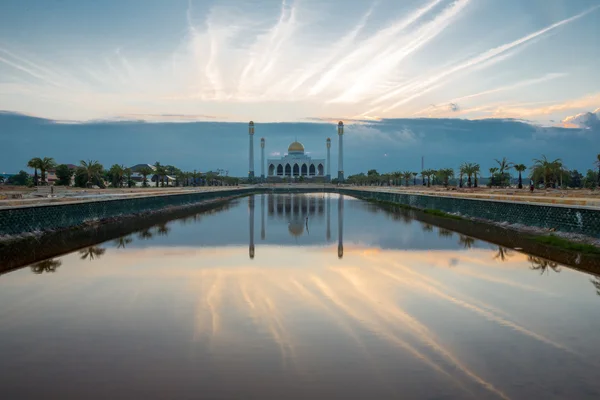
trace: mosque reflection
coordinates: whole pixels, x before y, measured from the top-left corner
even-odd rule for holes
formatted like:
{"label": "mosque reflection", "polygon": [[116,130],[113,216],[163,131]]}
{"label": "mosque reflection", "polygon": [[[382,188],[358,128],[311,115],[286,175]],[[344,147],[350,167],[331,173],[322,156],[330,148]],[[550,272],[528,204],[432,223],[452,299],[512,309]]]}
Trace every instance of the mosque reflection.
{"label": "mosque reflection", "polygon": [[333,196],[337,197],[338,221],[338,258],[343,258],[343,230],[344,208],[344,196],[337,196],[328,194],[311,195],[305,194],[263,194],[248,197],[249,229],[249,256],[252,260],[255,255],[255,241],[254,237],[255,231],[255,200],[260,197],[261,230],[260,236],[262,241],[266,240],[267,235],[265,221],[265,208],[267,208],[268,219],[275,221],[283,221],[287,223],[288,233],[295,238],[305,235],[310,235],[311,220],[322,221],[324,218],[326,223],[325,238],[328,243],[331,239],[331,204]]}

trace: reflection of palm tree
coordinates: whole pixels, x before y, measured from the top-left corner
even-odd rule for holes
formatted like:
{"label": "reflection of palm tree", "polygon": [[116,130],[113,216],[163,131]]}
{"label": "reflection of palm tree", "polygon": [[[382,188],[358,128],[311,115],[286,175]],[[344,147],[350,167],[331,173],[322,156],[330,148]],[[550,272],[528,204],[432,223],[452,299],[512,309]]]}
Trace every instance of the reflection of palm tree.
{"label": "reflection of palm tree", "polygon": [[591,280],[592,283],[595,287],[598,295],[600,296],[600,277],[594,277],[596,278]]}
{"label": "reflection of palm tree", "polygon": [[511,257],[512,254],[510,253],[509,249],[499,246],[498,248],[498,252],[494,257],[494,259],[499,259],[500,261],[504,261],[507,259],[505,258]]}
{"label": "reflection of palm tree", "polygon": [[161,224],[157,225],[157,229],[156,231],[159,236],[167,236],[170,230],[171,229],[166,226],[166,223]]}
{"label": "reflection of palm tree", "polygon": [[467,236],[463,235],[459,235],[459,244],[461,244],[464,248],[468,249],[472,248],[472,247],[476,240],[474,238]]}
{"label": "reflection of palm tree", "polygon": [[439,227],[438,232],[439,237],[452,237],[454,232],[450,230],[442,228],[440,228]]}
{"label": "reflection of palm tree", "polygon": [[556,262],[555,262],[538,257],[532,256],[528,256],[528,261],[530,261],[532,265],[531,270],[539,270],[542,275],[547,271],[549,272],[550,269],[557,273],[561,272],[561,269]]}
{"label": "reflection of palm tree", "polygon": [[117,246],[117,248],[124,248],[134,240],[130,237],[132,236],[123,236],[113,241]]}
{"label": "reflection of palm tree", "polygon": [[152,231],[151,233],[149,229],[144,229],[138,233],[138,237],[143,240],[151,239],[153,236]]}
{"label": "reflection of palm tree", "polygon": [[424,223],[422,226],[423,231],[428,232],[432,232],[433,230],[433,226],[429,224]]}
{"label": "reflection of palm tree", "polygon": [[95,258],[99,258],[105,253],[106,249],[95,246],[92,246],[85,249],[79,251],[80,256],[81,255],[80,259],[84,260],[89,258],[90,261],[94,259]]}
{"label": "reflection of palm tree", "polygon": [[31,268],[32,272],[36,274],[40,274],[44,272],[56,272],[56,269],[61,266],[62,262],[59,260],[49,259],[37,263],[31,266]]}

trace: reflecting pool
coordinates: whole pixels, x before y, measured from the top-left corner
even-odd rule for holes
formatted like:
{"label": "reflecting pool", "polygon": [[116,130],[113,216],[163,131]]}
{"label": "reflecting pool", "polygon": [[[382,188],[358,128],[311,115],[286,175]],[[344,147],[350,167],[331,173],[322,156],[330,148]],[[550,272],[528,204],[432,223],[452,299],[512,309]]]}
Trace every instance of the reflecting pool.
{"label": "reflecting pool", "polygon": [[541,258],[491,244],[412,219],[346,196],[322,195],[259,195],[238,199],[221,209],[175,220],[0,275],[0,388],[3,398],[169,398],[254,399],[329,398],[362,399],[374,398],[578,399],[600,397],[600,279]]}

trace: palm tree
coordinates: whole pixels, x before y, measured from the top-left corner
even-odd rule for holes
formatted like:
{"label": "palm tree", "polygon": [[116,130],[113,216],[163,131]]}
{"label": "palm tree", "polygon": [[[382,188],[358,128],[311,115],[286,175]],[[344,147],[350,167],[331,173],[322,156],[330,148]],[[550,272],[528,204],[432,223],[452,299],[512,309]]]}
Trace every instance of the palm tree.
{"label": "palm tree", "polygon": [[476,240],[473,238],[465,235],[459,234],[459,244],[461,244],[464,248],[469,249],[472,247]]}
{"label": "palm tree", "polygon": [[544,154],[541,159],[533,159],[534,164],[530,167],[532,179],[536,182],[541,178],[545,187],[549,187],[550,182],[557,174],[557,168],[562,168],[562,159],[556,159],[550,162]]}
{"label": "palm tree", "polygon": [[493,187],[494,185],[494,177],[498,171],[500,169],[496,167],[491,167],[493,168],[489,168],[490,176],[490,186]]}
{"label": "palm tree", "polygon": [[92,260],[95,258],[99,258],[105,253],[106,249],[95,246],[91,246],[87,248],[79,251],[80,256],[81,255],[80,259],[84,260],[87,259]]}
{"label": "palm tree", "polygon": [[459,168],[459,187],[462,188],[463,186],[463,178],[466,173],[467,165],[469,164],[465,163],[462,163]]}
{"label": "palm tree", "polygon": [[477,188],[478,186],[478,178],[480,171],[480,165],[476,163],[474,164],[473,164],[472,168],[474,179],[474,187]]}
{"label": "palm tree", "polygon": [[152,232],[148,229],[144,229],[138,233],[138,237],[143,240],[151,239],[153,236]]}
{"label": "palm tree", "polygon": [[530,261],[532,265],[531,270],[539,270],[542,275],[547,271],[553,270],[554,272],[559,273],[561,269],[556,262],[555,262],[538,257],[532,256],[528,256],[528,261]]}
{"label": "palm tree", "polygon": [[503,261],[507,260],[505,259],[511,256],[509,249],[499,246],[498,248],[498,252],[494,257],[494,259],[498,259],[502,261]]}
{"label": "palm tree", "polygon": [[46,171],[47,171],[54,168],[58,165],[57,164],[53,158],[49,157],[44,157],[44,158],[40,160],[39,168],[40,170],[41,179],[42,185],[46,185]]}
{"label": "palm tree", "polygon": [[446,169],[441,169],[438,171],[438,175],[441,179],[444,186],[445,187],[447,188],[449,184],[449,179],[454,177],[454,170],[451,168],[444,168]]}
{"label": "palm tree", "polygon": [[142,185],[143,187],[147,187],[148,186],[147,177],[148,175],[152,174],[153,170],[148,166],[143,166],[145,167],[141,167],[138,171],[143,177],[143,181]]}
{"label": "palm tree", "polygon": [[416,186],[417,184],[416,177],[417,179],[418,173],[416,172],[412,172],[413,178],[413,185]]}
{"label": "palm tree", "polygon": [[115,164],[109,169],[109,174],[111,178],[113,187],[122,187],[122,183],[124,174],[124,170],[122,166],[117,164]]}
{"label": "palm tree", "polygon": [[36,274],[40,274],[44,272],[48,272],[51,273],[56,272],[56,269],[61,266],[62,262],[62,261],[59,260],[49,259],[37,263],[31,266],[31,271]]}
{"label": "palm tree", "polygon": [[515,164],[513,168],[519,173],[518,180],[518,188],[521,189],[523,188],[522,179],[522,172],[526,170],[528,168],[523,164]]}
{"label": "palm tree", "polygon": [[467,181],[467,185],[470,189],[472,186],[472,177],[475,173],[476,169],[476,164],[468,163],[464,164],[463,163],[462,170],[463,168],[463,173],[467,175],[468,179]]}
{"label": "palm tree", "polygon": [[165,222],[161,224],[157,225],[157,229],[156,231],[159,236],[167,236],[170,229]]}
{"label": "palm tree", "polygon": [[92,160],[87,161],[81,160],[80,163],[81,167],[84,169],[88,180],[87,185],[90,188],[94,179],[99,180],[100,176],[103,171],[103,166],[98,161]]}
{"label": "palm tree", "polygon": [[0,175],[0,184],[3,184],[5,182],[5,178],[4,175]]}
{"label": "palm tree", "polygon": [[591,280],[592,283],[596,289],[597,295],[599,295],[600,297],[600,277],[596,277],[595,280]]}
{"label": "palm tree", "polygon": [[34,170],[34,185],[38,187],[38,175],[37,171],[40,167],[42,160],[43,159],[35,157],[28,161],[27,166],[27,167],[35,169]]}
{"label": "palm tree", "polygon": [[453,231],[443,228],[438,228],[438,236],[441,237],[452,237],[454,233]]}
{"label": "palm tree", "polygon": [[405,184],[408,188],[409,184],[409,180],[413,177],[413,172],[411,171],[405,171],[402,173],[402,177],[403,177],[405,181]]}
{"label": "palm tree", "polygon": [[134,240],[130,237],[132,236],[123,236],[113,241],[117,246],[117,248],[124,248]]}
{"label": "palm tree", "polygon": [[164,172],[165,174],[164,167],[160,164],[161,163],[157,161],[154,165],[155,169],[156,179],[156,187],[160,186],[159,185],[159,181],[162,175],[163,183],[162,185],[164,186]]}
{"label": "palm tree", "polygon": [[505,174],[513,165],[513,163],[507,161],[506,157],[503,157],[502,160],[497,160],[499,159],[494,160],[498,163],[499,167],[500,183],[501,187],[504,183],[505,178]]}
{"label": "palm tree", "polygon": [[125,176],[127,180],[127,184],[128,188],[131,188],[132,184],[132,170],[129,168],[125,168],[124,173]]}

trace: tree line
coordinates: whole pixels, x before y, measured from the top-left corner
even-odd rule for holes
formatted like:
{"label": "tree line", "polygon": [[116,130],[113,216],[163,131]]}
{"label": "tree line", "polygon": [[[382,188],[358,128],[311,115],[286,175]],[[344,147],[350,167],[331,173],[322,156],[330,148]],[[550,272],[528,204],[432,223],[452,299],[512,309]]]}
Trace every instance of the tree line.
{"label": "tree line", "polygon": [[[585,175],[576,170],[569,170],[560,159],[550,160],[544,155],[532,160],[532,164],[529,168],[524,164],[509,162],[506,157],[494,160],[496,165],[483,172],[479,164],[466,162],[462,164],[456,171],[452,168],[432,169],[426,169],[420,172],[410,171],[398,171],[380,174],[374,168],[365,173],[353,174],[347,178],[346,183],[357,185],[373,185],[416,186],[418,176],[423,186],[441,185],[445,187],[456,185],[460,187],[477,188],[482,177],[486,178],[488,187],[505,187],[510,186],[512,178],[511,169],[518,173],[517,185],[520,190],[524,187],[523,179],[527,178],[536,186],[542,186],[546,188],[588,188],[593,189],[600,186],[600,153],[594,163],[598,171],[589,168]],[[529,169],[528,175],[523,174]],[[527,187],[530,182],[526,182]]]}
{"label": "tree line", "polygon": [[[149,166],[143,166],[135,171],[123,165],[115,164],[106,170],[97,160],[81,160],[78,166],[72,168],[65,164],[57,164],[52,157],[36,158],[29,160],[27,167],[32,168],[34,172],[33,176],[22,170],[17,174],[10,177],[4,183],[4,177],[0,177],[0,183],[25,186],[33,186],[48,185],[48,171],[54,171],[56,178],[55,185],[80,187],[85,188],[95,186],[102,188],[109,186],[117,188],[137,186],[138,182],[133,176],[141,177],[141,185],[145,187],[156,186],[211,186],[234,185],[239,184],[239,178],[226,176],[211,171],[204,173],[196,171],[184,171],[172,165],[162,165],[159,161],[154,164],[154,169]],[[155,180],[151,183],[148,179],[150,175]]]}

